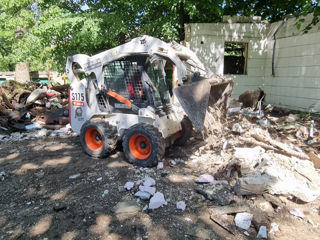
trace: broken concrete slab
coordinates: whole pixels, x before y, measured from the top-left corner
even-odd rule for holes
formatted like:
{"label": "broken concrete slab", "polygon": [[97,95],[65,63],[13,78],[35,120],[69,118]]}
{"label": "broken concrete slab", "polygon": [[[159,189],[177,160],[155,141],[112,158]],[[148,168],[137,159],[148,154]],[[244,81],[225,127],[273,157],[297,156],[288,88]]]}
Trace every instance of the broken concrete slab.
{"label": "broken concrete slab", "polygon": [[230,204],[232,205],[224,206],[217,206],[210,208],[210,211],[211,215],[218,215],[231,214],[236,213],[249,211],[250,208],[246,205],[240,204]]}
{"label": "broken concrete slab", "polygon": [[232,193],[228,186],[227,186],[224,184],[216,184],[212,185],[205,185],[196,187],[196,192],[200,193],[202,195],[209,200],[214,201],[218,204],[224,206],[229,205],[231,202],[236,200],[236,198]]}
{"label": "broken concrete slab", "polygon": [[310,202],[315,200],[320,194],[320,175],[313,166],[313,164],[309,161],[301,160],[295,157],[288,157],[281,154],[268,152],[267,154],[260,146],[255,148],[236,148],[235,157],[239,160],[240,170],[242,177],[238,179],[234,189],[238,195],[262,194],[266,192],[273,194],[290,194],[305,202]]}
{"label": "broken concrete slab", "polygon": [[220,226],[229,232],[234,235],[236,231],[236,226],[234,225],[233,221],[228,218],[231,217],[226,214],[222,214],[224,215],[211,215],[210,218],[212,220]]}
{"label": "broken concrete slab", "polygon": [[238,227],[244,230],[248,230],[250,228],[252,219],[253,219],[253,215],[249,213],[245,212],[241,212],[243,213],[237,213],[234,220],[237,227]]}

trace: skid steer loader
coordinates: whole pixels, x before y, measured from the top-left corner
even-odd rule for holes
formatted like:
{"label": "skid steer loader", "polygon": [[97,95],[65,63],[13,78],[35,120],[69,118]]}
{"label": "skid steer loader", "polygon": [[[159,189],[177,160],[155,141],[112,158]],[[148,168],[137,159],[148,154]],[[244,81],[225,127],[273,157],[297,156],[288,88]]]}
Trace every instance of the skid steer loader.
{"label": "skid steer loader", "polygon": [[209,76],[203,65],[193,52],[180,44],[174,42],[170,44],[149,36],[143,36],[134,39],[127,43],[93,56],[78,54],[67,58],[66,73],[71,82],[69,97],[70,115],[70,120],[73,131],[79,133],[81,144],[86,153],[93,157],[101,158],[106,156],[115,149],[118,142],[122,142],[124,154],[129,162],[139,166],[150,167],[155,166],[164,154],[166,147],[172,144],[183,145],[189,138],[193,128],[198,131],[202,129],[211,88],[210,83],[206,80]]}

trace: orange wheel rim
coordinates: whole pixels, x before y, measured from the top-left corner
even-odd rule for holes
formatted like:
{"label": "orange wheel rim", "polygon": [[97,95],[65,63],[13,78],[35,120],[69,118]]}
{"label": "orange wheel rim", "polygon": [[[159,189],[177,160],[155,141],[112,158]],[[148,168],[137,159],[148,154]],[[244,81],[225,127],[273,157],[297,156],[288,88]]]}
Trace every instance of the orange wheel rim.
{"label": "orange wheel rim", "polygon": [[151,145],[149,139],[145,136],[140,134],[136,134],[132,136],[129,141],[129,148],[132,155],[136,158],[140,160],[142,160],[146,159],[150,156],[151,152]]}
{"label": "orange wheel rim", "polygon": [[87,145],[89,149],[93,151],[97,151],[101,149],[103,145],[103,141],[100,133],[94,128],[90,128],[86,131],[85,136],[85,140]]}

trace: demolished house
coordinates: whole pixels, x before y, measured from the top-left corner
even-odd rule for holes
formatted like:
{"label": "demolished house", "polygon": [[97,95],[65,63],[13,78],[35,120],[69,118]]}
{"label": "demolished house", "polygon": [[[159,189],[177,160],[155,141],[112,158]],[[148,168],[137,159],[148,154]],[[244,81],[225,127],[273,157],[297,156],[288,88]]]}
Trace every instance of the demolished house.
{"label": "demolished house", "polygon": [[282,20],[271,24],[262,21],[258,18],[224,16],[222,23],[194,23],[186,25],[186,33],[185,40],[188,47],[195,52],[206,67],[218,75],[232,76],[234,80],[235,84],[233,96],[237,97],[246,90],[251,90],[259,88],[263,89],[267,95],[266,102],[282,108],[311,112],[320,112],[320,60],[319,56],[320,52],[320,25],[319,23],[306,33],[304,33],[304,29],[311,21],[314,15],[310,14],[304,18],[299,31],[296,24],[299,19],[292,17],[287,17]]}
{"label": "demolished house", "polygon": [[[225,28],[218,24],[212,25],[217,36],[200,35],[208,31],[195,24],[189,25],[189,43],[204,63],[218,74],[231,73],[235,80],[234,96],[240,96],[239,100],[244,99],[243,104],[233,101],[227,110],[233,83],[222,77],[215,77],[209,86],[215,87],[224,82],[228,85],[216,92],[212,92],[205,101],[209,102],[203,122],[203,130],[196,133],[182,146],[155,160],[159,161],[156,169],[141,168],[134,166],[129,170],[135,171],[132,178],[127,177],[124,187],[114,180],[121,195],[125,195],[130,201],[120,202],[115,205],[115,214],[126,212],[128,207],[147,214],[160,208],[172,208],[183,212],[193,210],[198,206],[210,206],[210,219],[234,236],[238,233],[259,238],[271,238],[282,230],[281,216],[290,214],[300,219],[306,218],[301,209],[291,207],[290,200],[305,204],[309,204],[317,200],[320,195],[320,169],[319,121],[308,116],[304,117],[298,114],[275,111],[269,106],[263,108],[261,103],[266,96],[268,104],[278,98],[280,102],[272,102],[279,106],[291,107],[290,102],[283,105],[281,95],[276,95],[272,89],[279,89],[274,86],[264,85],[267,80],[267,66],[269,50],[268,33],[273,29],[278,35],[285,26],[251,23],[240,24],[223,23]],[[49,89],[46,85],[34,84],[16,85],[16,82],[8,82],[2,87],[0,111],[0,119],[3,141],[19,141],[25,132],[38,128],[32,135],[38,134],[42,137],[71,134],[71,126],[64,126],[68,121],[70,113],[72,129],[76,132],[80,132],[81,124],[95,114],[107,118],[110,111],[101,108],[102,103],[96,103],[96,91],[85,91],[85,77],[81,81],[76,73],[85,73],[88,80],[93,82],[91,88],[96,90],[95,84],[103,84],[90,77],[90,70],[95,69],[98,74],[105,74],[104,80],[114,80],[118,83],[120,78],[114,78],[115,69],[123,75],[123,71],[115,68],[126,64],[109,64],[113,68],[101,71],[102,64],[93,57],[77,55],[68,59],[69,77],[73,83],[71,93],[78,91],[79,95],[74,94],[74,99],[68,102],[68,86],[59,86]],[[227,26],[231,29],[235,27],[241,32],[224,37],[231,42],[236,41],[236,48],[244,54],[238,58],[223,56],[224,39],[218,34],[224,33]],[[141,109],[146,108],[140,102],[128,101],[108,91],[110,97],[104,99],[114,100],[113,109],[120,108],[112,116],[120,114],[123,109],[137,114],[134,104]],[[181,194],[173,197],[171,184],[179,177],[179,173],[188,184],[185,197]],[[98,108],[85,116],[82,107],[86,104],[85,95],[90,93],[92,108]],[[148,37],[133,39],[141,45],[149,41],[158,41]],[[302,105],[301,99],[296,98],[297,108],[305,109],[307,105]],[[84,173],[69,176],[69,180],[79,179]],[[123,89],[130,99],[128,88],[123,80]],[[132,68],[141,69],[138,64],[127,64]],[[109,195],[109,189],[104,189],[102,197]],[[174,76],[180,68],[170,68]],[[9,136],[5,131],[20,132],[17,137],[14,132]],[[127,55],[127,59],[119,57],[116,61],[131,60]],[[226,70],[223,66],[227,61],[231,62]],[[94,182],[100,182],[105,180],[100,176]],[[78,68],[77,61],[83,64],[83,69]],[[152,86],[152,82],[146,77],[145,82]],[[260,87],[258,91],[242,92]],[[180,54],[181,58],[178,62],[183,61],[186,55]],[[165,52],[153,59],[158,61]],[[93,133],[92,137],[99,142],[97,135]],[[107,63],[112,62],[106,53]],[[145,177],[136,173],[146,172]],[[178,172],[187,168],[190,172]],[[274,80],[283,78],[275,75]],[[314,207],[310,211],[320,211]],[[172,51],[166,44],[160,43]],[[274,58],[280,65],[280,59]],[[248,42],[242,44],[241,39]],[[56,132],[55,128],[59,128],[60,132]],[[190,34],[197,32],[198,36]],[[168,83],[174,83],[173,78]],[[214,96],[220,92],[220,97]],[[115,100],[121,100],[122,105]],[[214,42],[219,38],[220,43]],[[163,51],[162,47],[156,51]],[[141,67],[145,67],[143,60]],[[175,202],[171,198],[179,200]],[[139,146],[144,149],[143,144]]]}

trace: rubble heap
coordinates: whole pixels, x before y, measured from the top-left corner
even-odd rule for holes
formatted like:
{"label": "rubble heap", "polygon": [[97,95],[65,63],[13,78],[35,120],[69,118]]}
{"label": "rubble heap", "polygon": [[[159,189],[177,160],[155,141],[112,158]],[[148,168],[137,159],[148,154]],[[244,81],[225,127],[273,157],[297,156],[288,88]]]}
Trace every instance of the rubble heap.
{"label": "rubble heap", "polygon": [[15,140],[27,137],[28,139],[28,131],[36,129],[42,129],[35,134],[33,132],[32,136],[37,137],[37,136],[58,135],[61,133],[66,133],[71,132],[70,125],[66,127],[69,122],[68,101],[68,85],[53,86],[32,82],[24,83],[24,84],[14,81],[7,81],[0,86],[0,141]]}

